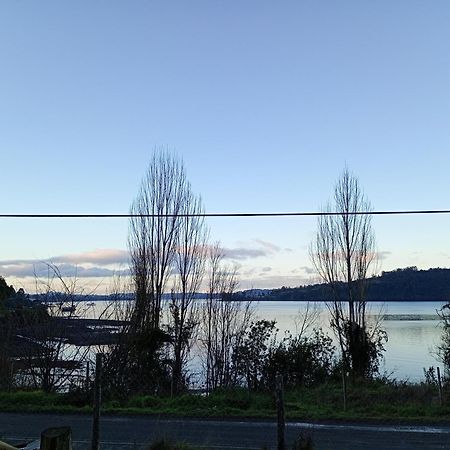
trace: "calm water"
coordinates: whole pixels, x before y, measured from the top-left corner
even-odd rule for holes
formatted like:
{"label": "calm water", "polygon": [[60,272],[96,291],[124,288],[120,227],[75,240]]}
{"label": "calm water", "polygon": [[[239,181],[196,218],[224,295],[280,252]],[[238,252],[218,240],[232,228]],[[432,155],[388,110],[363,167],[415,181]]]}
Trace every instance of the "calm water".
{"label": "calm water", "polygon": [[[439,343],[441,332],[435,311],[439,309],[445,304],[441,302],[371,302],[370,307],[370,314],[375,316],[382,312],[387,318],[383,323],[383,328],[387,331],[388,341],[385,345],[386,350],[382,370],[393,378],[417,381],[423,379],[423,369],[432,366],[441,365],[434,354],[436,346]],[[301,320],[307,307],[307,302],[281,302],[263,301],[255,304],[256,316],[261,319],[276,320],[280,336],[288,330],[294,333],[297,325]],[[329,315],[324,303],[309,304],[309,307],[317,310],[318,316],[314,326],[320,326],[333,337],[333,332],[329,328]],[[105,307],[105,302],[95,302],[95,305],[89,308],[85,314],[92,317],[97,316]],[[420,318],[427,320],[416,320]]]}
{"label": "calm water", "polygon": [[[382,370],[394,378],[415,381],[423,380],[423,369],[440,364],[433,353],[440,339],[441,331],[438,320],[404,320],[406,316],[426,317],[428,319],[436,314],[436,310],[440,309],[444,303],[440,302],[391,302],[387,303],[374,302],[370,304],[370,313],[375,316],[381,312],[389,319],[383,321],[383,328],[387,331],[388,341],[385,345],[386,350]],[[260,302],[257,307],[257,314],[262,318],[276,321],[281,333],[286,330],[295,331],[296,325],[304,312],[306,307],[306,302]],[[317,303],[316,306],[320,313],[316,323],[332,336],[333,334],[329,327],[329,315],[324,303]],[[390,315],[395,320],[391,320]]]}

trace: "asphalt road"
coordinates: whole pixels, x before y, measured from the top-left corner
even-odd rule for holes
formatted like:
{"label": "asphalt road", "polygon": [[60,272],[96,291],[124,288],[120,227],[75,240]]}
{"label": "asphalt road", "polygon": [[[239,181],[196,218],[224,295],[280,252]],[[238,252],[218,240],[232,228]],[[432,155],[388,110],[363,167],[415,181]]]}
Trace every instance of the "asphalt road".
{"label": "asphalt road", "polygon": [[[103,416],[101,420],[101,450],[134,450],[144,448],[151,442],[163,438],[186,442],[207,449],[276,449],[276,425],[270,422],[258,421],[179,419],[170,419],[145,416]],[[293,441],[300,433],[305,431],[311,435],[316,449],[343,450],[368,449],[450,449],[450,425],[422,426],[405,426],[350,424],[326,424],[288,423],[286,428],[287,448],[291,448]],[[91,426],[91,416],[81,415],[25,414],[0,413],[0,439],[13,443],[18,441],[38,439],[41,431],[48,427],[59,426],[71,426],[73,445],[75,450],[85,450],[90,448]]]}

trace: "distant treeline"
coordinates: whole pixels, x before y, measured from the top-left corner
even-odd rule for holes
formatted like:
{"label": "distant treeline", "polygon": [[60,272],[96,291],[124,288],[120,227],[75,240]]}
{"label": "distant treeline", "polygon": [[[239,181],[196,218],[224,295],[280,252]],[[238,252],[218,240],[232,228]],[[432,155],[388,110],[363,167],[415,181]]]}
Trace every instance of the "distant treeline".
{"label": "distant treeline", "polygon": [[[450,269],[437,268],[426,270],[419,270],[415,266],[391,271],[384,271],[381,275],[368,279],[367,292],[367,301],[450,301]],[[248,296],[257,297],[261,300],[282,301],[318,301],[331,300],[330,288],[325,284],[310,285],[292,288],[285,287],[268,291],[257,290],[259,292],[247,291],[236,294],[236,298]],[[342,293],[346,285],[342,282]]]}
{"label": "distant treeline", "polygon": [[[381,275],[373,277],[367,280],[367,301],[441,301],[450,302],[450,269],[435,268],[426,270],[419,270],[414,266],[392,271],[383,271]],[[238,292],[232,298],[238,300],[253,298],[260,300],[281,301],[326,301],[331,299],[329,287],[325,284],[316,284],[291,288],[287,287],[272,290],[256,289]],[[72,295],[72,301],[97,301],[132,300],[135,294],[130,293],[124,293],[119,295]],[[0,277],[0,300],[14,296],[15,292],[13,288],[7,285],[4,279]],[[197,293],[193,296],[198,299],[204,299],[207,293]],[[168,301],[173,294],[164,294],[163,298]],[[40,300],[41,295],[32,295],[33,299]],[[47,301],[51,300],[51,293],[46,293]],[[62,297],[55,293],[55,301]],[[344,293],[345,286],[342,282],[342,292]],[[3,306],[8,302],[2,302]]]}

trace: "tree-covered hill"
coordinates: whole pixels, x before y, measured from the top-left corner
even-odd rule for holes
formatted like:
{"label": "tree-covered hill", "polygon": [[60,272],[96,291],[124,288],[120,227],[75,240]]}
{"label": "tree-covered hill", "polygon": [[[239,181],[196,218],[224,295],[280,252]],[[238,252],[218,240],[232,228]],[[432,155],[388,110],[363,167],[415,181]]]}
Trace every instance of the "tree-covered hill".
{"label": "tree-covered hill", "polygon": [[3,277],[0,276],[0,302],[1,302],[15,295],[15,291],[13,287],[8,285]]}
{"label": "tree-covered hill", "polygon": [[[383,272],[380,276],[373,277],[368,280],[367,300],[372,301],[450,301],[450,269],[445,269],[437,268],[425,270],[419,270],[415,267],[410,267],[406,268]],[[260,300],[293,301],[317,301],[330,300],[330,291],[327,285],[323,284],[312,285],[293,288],[284,288],[268,291],[263,295],[258,296]],[[246,292],[237,294],[242,297]],[[344,283],[342,287],[344,290]]]}

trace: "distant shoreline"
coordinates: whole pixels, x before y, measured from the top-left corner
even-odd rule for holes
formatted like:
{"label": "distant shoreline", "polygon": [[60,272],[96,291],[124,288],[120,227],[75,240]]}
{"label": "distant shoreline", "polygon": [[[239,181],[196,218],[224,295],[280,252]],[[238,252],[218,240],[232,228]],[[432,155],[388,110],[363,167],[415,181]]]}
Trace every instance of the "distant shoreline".
{"label": "distant shoreline", "polygon": [[[287,303],[324,303],[333,302],[333,300],[325,300],[283,299],[275,299],[260,297],[239,297],[228,301],[235,301],[239,302],[248,301],[258,302]],[[376,300],[370,299],[372,300],[366,300],[366,303],[441,303],[450,303],[450,300],[434,299],[414,299]],[[117,299],[107,298],[101,295],[97,296],[94,295],[82,298],[75,298],[72,300],[64,303],[69,303],[72,301],[75,303],[87,302],[85,303],[94,302],[104,302],[127,301],[133,301],[133,298],[127,298]],[[198,297],[193,300],[195,301],[201,301],[206,299],[208,297]],[[61,303],[57,300],[52,300],[47,303]],[[163,298],[163,301],[169,301],[169,298]],[[39,301],[39,299],[35,298],[33,300]],[[341,301],[345,303],[346,299]]]}

